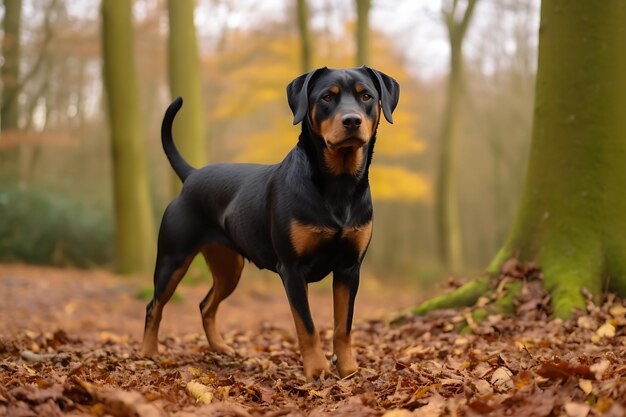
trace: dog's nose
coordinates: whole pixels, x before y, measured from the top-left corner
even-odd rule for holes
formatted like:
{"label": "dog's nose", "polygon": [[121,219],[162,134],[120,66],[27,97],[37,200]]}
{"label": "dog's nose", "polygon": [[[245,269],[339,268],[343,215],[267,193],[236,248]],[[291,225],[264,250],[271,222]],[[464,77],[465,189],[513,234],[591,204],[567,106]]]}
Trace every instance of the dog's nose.
{"label": "dog's nose", "polygon": [[359,128],[361,124],[362,120],[361,116],[355,113],[354,113],[343,115],[342,122],[346,129],[351,130],[355,130]]}

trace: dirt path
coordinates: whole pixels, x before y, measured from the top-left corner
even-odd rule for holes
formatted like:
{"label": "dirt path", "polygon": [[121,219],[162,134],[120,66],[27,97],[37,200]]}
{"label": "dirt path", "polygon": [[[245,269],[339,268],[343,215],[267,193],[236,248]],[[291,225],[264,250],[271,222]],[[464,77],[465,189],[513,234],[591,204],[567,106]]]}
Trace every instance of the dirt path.
{"label": "dirt path", "polygon": [[[84,337],[98,337],[102,333],[135,341],[141,339],[146,301],[137,299],[136,295],[141,289],[151,291],[151,280],[147,277],[124,278],[104,271],[95,271],[0,264],[0,335],[14,335],[26,330],[32,332],[52,332],[61,328],[69,335]],[[252,271],[253,278],[247,279],[245,270],[242,281],[232,296],[222,303],[218,316],[218,324],[223,332],[257,330],[265,326],[272,326],[291,329],[293,322],[287,299],[278,277]],[[202,333],[198,304],[210,288],[210,281],[195,285],[180,285],[176,292],[179,296],[165,307],[161,336],[182,336]],[[358,319],[377,317],[386,312],[410,306],[416,302],[412,292],[401,292],[383,288],[371,282],[364,285],[357,300],[355,315]],[[320,328],[332,326],[332,293],[326,284],[311,285],[310,299],[314,316]]]}

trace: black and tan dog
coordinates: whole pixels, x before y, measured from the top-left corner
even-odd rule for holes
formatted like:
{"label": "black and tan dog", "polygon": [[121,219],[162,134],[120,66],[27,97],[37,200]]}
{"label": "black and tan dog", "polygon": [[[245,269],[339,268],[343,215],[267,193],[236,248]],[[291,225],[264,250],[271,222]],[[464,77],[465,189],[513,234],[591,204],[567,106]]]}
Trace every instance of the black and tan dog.
{"label": "black and tan dog", "polygon": [[213,164],[197,170],[185,162],[173,144],[171,129],[174,117],[182,105],[182,98],[176,99],[167,110],[162,127],[163,146],[170,163],[184,184],[180,195],[167,207],[161,223],[154,280],[154,297],[148,305],[142,351],[146,355],[157,354],[157,339],[162,310],[185,273],[193,257],[200,251],[204,256],[213,275],[213,286],[200,305],[204,330],[211,348],[218,352],[233,353],[233,349],[226,345],[216,328],[215,317],[220,302],[231,294],[237,285],[246,258],[258,266],[278,273],[284,285],[294,318],[306,375],[309,379],[329,370],[329,364],[321,349],[319,335],[312,320],[307,297],[308,283],[317,282],[333,272],[334,322],[334,350],[339,374],[343,377],[357,370],[351,349],[351,330],[354,302],[359,283],[360,267],[372,235],[372,206],[368,176],[381,112],[390,123],[399,98],[399,85],[394,79],[376,70],[362,67],[351,69],[318,69],[296,78],[287,87],[288,102],[294,114],[294,124],[303,123],[298,142],[281,163],[274,165],[240,164]]}

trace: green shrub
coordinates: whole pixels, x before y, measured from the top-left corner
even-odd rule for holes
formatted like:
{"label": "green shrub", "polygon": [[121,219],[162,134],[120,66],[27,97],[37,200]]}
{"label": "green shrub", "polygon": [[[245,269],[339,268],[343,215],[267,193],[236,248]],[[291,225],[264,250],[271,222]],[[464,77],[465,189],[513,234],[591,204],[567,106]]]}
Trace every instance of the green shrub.
{"label": "green shrub", "polygon": [[43,191],[30,189],[25,191],[14,188],[3,187],[0,191],[0,261],[18,262],[64,266],[90,267],[111,264],[114,259],[114,251],[113,218],[109,208],[90,207],[77,200],[50,194]]}

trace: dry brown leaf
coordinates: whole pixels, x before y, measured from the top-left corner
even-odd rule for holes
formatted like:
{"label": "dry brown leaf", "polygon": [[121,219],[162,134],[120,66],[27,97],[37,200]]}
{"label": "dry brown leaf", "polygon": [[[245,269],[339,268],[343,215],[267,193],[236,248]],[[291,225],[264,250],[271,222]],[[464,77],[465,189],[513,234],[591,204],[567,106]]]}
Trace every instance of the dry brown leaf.
{"label": "dry brown leaf", "polygon": [[512,389],[514,385],[512,378],[512,374],[510,370],[504,367],[500,367],[493,373],[490,381],[492,385],[494,390],[501,393],[506,392]]}
{"label": "dry brown leaf", "polygon": [[486,381],[482,379],[476,379],[471,382],[476,390],[476,394],[482,397],[483,396],[489,395],[493,393],[493,390],[490,384]]}
{"label": "dry brown leaf", "polygon": [[565,411],[568,417],[585,417],[589,414],[590,406],[586,404],[573,402],[567,402],[564,406]]}
{"label": "dry brown leaf", "polygon": [[102,391],[97,393],[97,399],[104,404],[104,408],[105,412],[115,417],[166,417],[167,413],[153,404],[149,403],[140,393],[132,391],[124,391],[120,389],[109,391]]}
{"label": "dry brown leaf", "polygon": [[604,374],[610,367],[610,363],[608,360],[604,359],[599,362],[594,364],[589,367],[590,371],[594,374],[596,380],[601,380]]}
{"label": "dry brown leaf", "polygon": [[595,377],[594,372],[586,365],[574,365],[564,360],[558,360],[542,362],[540,366],[535,372],[542,377],[554,380],[559,379],[563,379],[574,376],[582,377],[586,379],[594,379]]}
{"label": "dry brown leaf", "polygon": [[597,321],[593,318],[591,316],[586,315],[582,316],[581,316],[577,319],[577,323],[578,327],[589,330],[598,328],[597,327]]}
{"label": "dry brown leaf", "polygon": [[384,417],[414,417],[415,415],[410,411],[406,409],[394,409],[386,412],[381,416]]}

